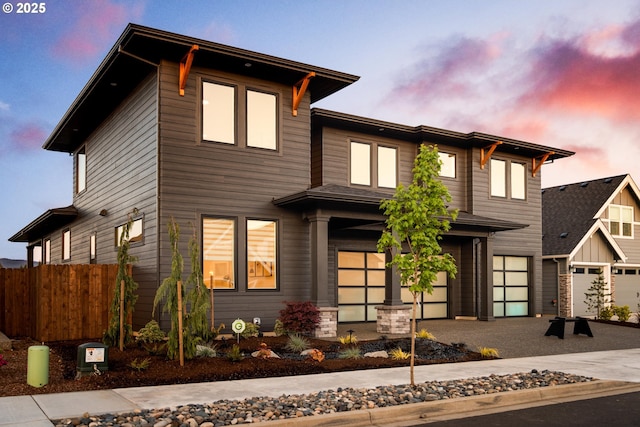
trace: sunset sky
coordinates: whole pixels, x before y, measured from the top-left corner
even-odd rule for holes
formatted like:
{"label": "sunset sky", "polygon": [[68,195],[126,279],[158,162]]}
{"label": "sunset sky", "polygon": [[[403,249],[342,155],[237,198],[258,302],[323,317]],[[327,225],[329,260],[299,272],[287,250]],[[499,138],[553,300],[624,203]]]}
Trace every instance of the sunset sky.
{"label": "sunset sky", "polygon": [[546,187],[627,173],[640,183],[640,0],[441,0],[401,1],[349,0],[279,1],[211,0],[207,1],[63,0],[43,2],[44,13],[18,14],[18,1],[1,1],[0,28],[0,258],[26,259],[25,245],[6,240],[48,209],[72,204],[72,159],[68,154],[44,151],[41,146],[129,22],[135,23],[361,76],[357,83],[312,106],[409,125],[426,125],[461,132],[477,131],[574,151],[578,154],[542,167],[542,187]]}

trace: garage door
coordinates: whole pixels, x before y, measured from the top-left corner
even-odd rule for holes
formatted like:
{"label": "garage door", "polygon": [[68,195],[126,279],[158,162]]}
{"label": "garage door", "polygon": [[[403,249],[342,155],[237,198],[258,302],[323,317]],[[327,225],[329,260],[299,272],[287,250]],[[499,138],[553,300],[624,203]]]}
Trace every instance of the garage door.
{"label": "garage door", "polygon": [[615,280],[615,304],[619,306],[628,305],[632,312],[637,310],[638,304],[640,304],[640,271],[636,268],[626,268],[622,269],[618,269]]}
{"label": "garage door", "polygon": [[604,267],[575,266],[573,273],[573,301],[572,310],[573,316],[583,316],[588,317],[595,316],[595,312],[588,311],[588,308],[585,302],[587,292],[597,278]]}

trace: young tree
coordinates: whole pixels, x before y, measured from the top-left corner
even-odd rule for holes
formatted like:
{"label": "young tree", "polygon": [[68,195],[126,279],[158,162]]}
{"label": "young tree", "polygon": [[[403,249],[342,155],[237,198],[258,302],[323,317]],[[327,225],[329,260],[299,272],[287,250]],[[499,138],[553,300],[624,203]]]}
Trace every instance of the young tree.
{"label": "young tree", "polygon": [[607,292],[607,282],[605,281],[601,271],[600,270],[599,276],[591,282],[592,284],[585,294],[585,303],[587,306],[587,311],[595,313],[595,318],[600,320],[602,309],[611,302],[611,293]]}
{"label": "young tree", "polygon": [[436,146],[421,145],[414,163],[412,183],[407,187],[399,183],[393,198],[381,201],[381,208],[387,217],[385,229],[377,245],[379,252],[396,250],[388,267],[395,266],[399,272],[401,285],[407,286],[413,297],[411,332],[411,344],[410,377],[411,385],[415,385],[414,378],[416,319],[417,298],[424,292],[431,294],[438,272],[445,271],[453,278],[457,272],[455,261],[450,254],[443,254],[439,242],[441,235],[450,229],[450,220],[456,220],[458,210],[449,210],[446,204],[452,200],[448,190],[439,178],[441,165]]}
{"label": "young tree", "polygon": [[183,320],[178,318],[183,311],[179,305],[179,301],[184,301],[184,288],[180,286],[180,297],[178,294],[178,282],[182,282],[183,262],[183,258],[178,248],[179,238],[179,226],[172,217],[168,224],[169,238],[172,252],[171,273],[169,277],[165,278],[156,293],[154,300],[154,313],[156,308],[164,299],[165,303],[161,310],[170,314],[171,320],[171,329],[168,334],[167,355],[170,359],[175,359],[181,350],[179,340],[179,325]]}
{"label": "young tree", "polygon": [[[103,336],[103,341],[106,345],[113,346],[119,343],[123,344],[120,349],[131,341],[133,336],[132,326],[126,323],[130,316],[137,300],[137,296],[136,292],[138,285],[129,273],[129,265],[135,262],[137,259],[129,254],[130,242],[130,231],[133,224],[133,215],[137,214],[136,209],[134,212],[128,215],[127,223],[122,228],[122,232],[119,238],[119,244],[117,258],[118,264],[118,268],[114,293],[110,309],[110,318],[108,327]],[[121,333],[121,317],[124,321]],[[124,281],[124,287],[121,285]],[[125,292],[121,292],[123,288]]]}
{"label": "young tree", "polygon": [[192,225],[193,232],[189,242],[189,253],[191,264],[191,273],[188,278],[186,283],[187,293],[186,298],[189,308],[189,312],[186,316],[186,321],[185,330],[186,334],[185,351],[187,359],[195,356],[197,343],[201,340],[208,340],[213,334],[207,319],[207,314],[210,307],[209,297],[209,293],[204,281],[200,260],[200,255],[195,226]]}

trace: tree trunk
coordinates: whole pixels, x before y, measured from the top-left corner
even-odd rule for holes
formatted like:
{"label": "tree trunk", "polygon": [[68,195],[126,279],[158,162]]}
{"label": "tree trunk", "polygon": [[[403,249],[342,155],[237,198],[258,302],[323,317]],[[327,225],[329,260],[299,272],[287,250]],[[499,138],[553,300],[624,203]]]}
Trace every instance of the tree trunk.
{"label": "tree trunk", "polygon": [[410,330],[411,336],[411,344],[410,367],[410,382],[411,386],[415,386],[414,374],[415,356],[416,325],[417,300],[418,292],[412,292],[413,297],[412,314],[411,326]]}

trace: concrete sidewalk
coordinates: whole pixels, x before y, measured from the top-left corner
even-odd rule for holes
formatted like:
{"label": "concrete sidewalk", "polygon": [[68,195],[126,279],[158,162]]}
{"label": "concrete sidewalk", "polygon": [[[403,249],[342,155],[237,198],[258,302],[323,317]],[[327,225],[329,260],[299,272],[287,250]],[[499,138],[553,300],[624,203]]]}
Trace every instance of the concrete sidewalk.
{"label": "concrete sidewalk", "polygon": [[[190,403],[206,403],[224,399],[240,399],[256,396],[276,397],[285,394],[303,394],[340,387],[367,388],[390,384],[408,384],[410,371],[404,367],[372,370],[275,378],[255,379],[206,383],[117,389],[113,390],[49,394],[0,398],[0,426],[51,427],[50,419],[76,418],[86,412],[93,414],[128,412],[136,409],[171,408]],[[640,348],[632,349],[504,359],[448,364],[417,366],[415,372],[416,382],[470,378],[498,374],[507,374],[545,369],[592,377],[604,380],[585,384],[550,387],[471,398],[455,399],[412,405],[336,414],[336,418],[350,425],[373,425],[374,420],[384,426],[384,417],[395,422],[414,415],[417,421],[419,413],[435,411],[441,418],[450,412],[456,414],[489,405],[493,407],[526,403],[530,406],[591,396],[640,390]],[[301,418],[305,426],[329,420],[324,416]],[[293,425],[296,421],[292,420],[278,425]]]}

